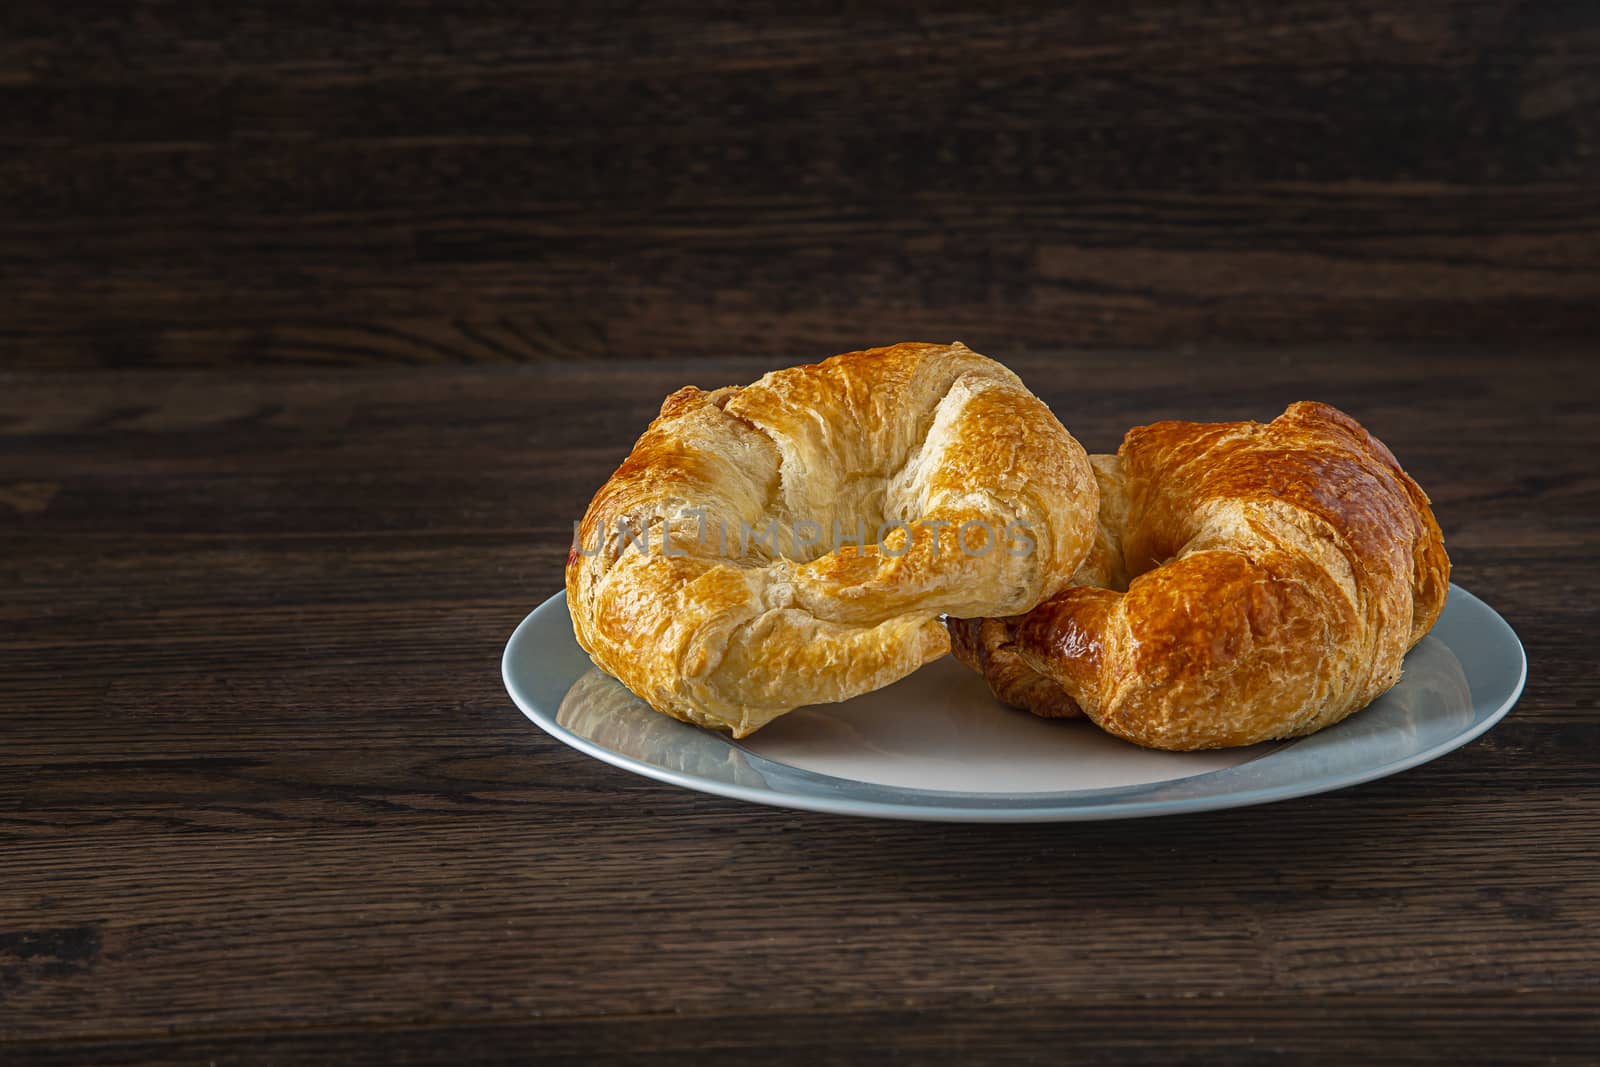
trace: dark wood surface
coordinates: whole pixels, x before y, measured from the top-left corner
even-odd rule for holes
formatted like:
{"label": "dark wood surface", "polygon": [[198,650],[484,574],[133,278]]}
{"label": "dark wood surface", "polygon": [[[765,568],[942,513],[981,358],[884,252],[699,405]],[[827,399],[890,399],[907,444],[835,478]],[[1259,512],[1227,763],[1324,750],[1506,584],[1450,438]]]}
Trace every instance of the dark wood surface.
{"label": "dark wood surface", "polygon": [[635,778],[561,747],[529,726],[501,690],[497,656],[516,621],[559,586],[571,523],[670,388],[746,381],[769,364],[745,360],[368,370],[144,370],[0,375],[0,1062],[630,1062],[651,1053],[688,1063],[877,1061],[898,1053],[909,1062],[1592,1062],[1600,1041],[1600,732],[1595,721],[1599,477],[1594,347],[1437,349],[1344,346],[1274,351],[1063,351],[1009,360],[1092,450],[1111,448],[1129,425],[1162,416],[1263,417],[1307,396],[1343,405],[1386,440],[1434,498],[1460,582],[1500,610],[1523,637],[1532,666],[1525,698],[1502,725],[1466,748],[1408,773],[1341,792],[1255,809],[1123,823],[988,828],[861,821],[746,806]]}
{"label": "dark wood surface", "polygon": [[58,0],[11,0],[0,6],[0,363],[12,367],[503,362],[742,355],[785,359],[910,337],[962,337],[1012,352],[1069,346],[1351,340],[1461,341],[1594,336],[1600,326],[1600,11],[1592,0],[1267,0],[860,6],[850,16],[770,17],[748,5],[297,0],[255,5],[133,0],[98,13]]}
{"label": "dark wood surface", "polygon": [[[1600,732],[1595,721],[1600,280],[1600,7],[1590,3],[1137,0],[1129,5],[865,6],[848,18],[769,17],[746,6],[295,0],[263,7],[134,0],[106,13],[46,0],[14,0],[0,19],[0,1063],[789,1061],[1593,1063],[1600,1040]],[[669,389],[749,380],[764,369],[865,344],[958,337],[1016,366],[1091,449],[1154,417],[1265,418],[1300,397],[1343,405],[1389,442],[1435,499],[1460,581],[1505,613],[1529,646],[1528,694],[1506,722],[1472,746],[1400,777],[1268,808],[1110,825],[983,828],[872,823],[746,807],[636,779],[554,745],[528,725],[501,691],[497,657],[514,623],[559,585],[571,524]]]}

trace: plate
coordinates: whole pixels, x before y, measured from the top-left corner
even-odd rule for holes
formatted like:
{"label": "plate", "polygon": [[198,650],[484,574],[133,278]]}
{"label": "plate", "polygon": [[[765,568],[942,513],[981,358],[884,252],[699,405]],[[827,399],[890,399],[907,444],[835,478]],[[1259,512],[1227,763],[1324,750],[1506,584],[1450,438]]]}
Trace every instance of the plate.
{"label": "plate", "polygon": [[1526,682],[1526,654],[1509,624],[1480,599],[1454,585],[1435,629],[1406,657],[1402,681],[1366,709],[1308,738],[1196,754],[1151,751],[1114,739],[1084,720],[1044,720],[997,703],[981,678],[946,656],[885,689],[842,703],[797,709],[743,741],[662,716],[594,666],[576,642],[562,593],[548,599],[517,626],[505,649],[501,670],[511,698],[534,723],[558,741],[616,767],[682,787],[754,803],[856,816],[946,821],[1011,822],[1100,820],[1203,811],[1264,803],[1333,790],[1391,775],[1444,755],[1482,734],[1508,713]]}

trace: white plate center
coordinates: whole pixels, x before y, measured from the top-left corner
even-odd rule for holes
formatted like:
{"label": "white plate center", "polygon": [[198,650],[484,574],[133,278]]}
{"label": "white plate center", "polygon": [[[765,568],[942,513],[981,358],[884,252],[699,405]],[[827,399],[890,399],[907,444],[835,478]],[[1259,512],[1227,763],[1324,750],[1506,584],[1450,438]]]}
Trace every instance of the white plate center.
{"label": "white plate center", "polygon": [[1045,720],[997,703],[981,678],[947,656],[893,685],[842,703],[801,708],[779,719],[739,744],[767,759],[835,777],[901,788],[994,793],[1059,792],[1147,784],[1189,777],[1234,766],[1265,754],[1272,745],[1197,753],[1170,753],[1143,749],[1104,733],[1085,720]]}

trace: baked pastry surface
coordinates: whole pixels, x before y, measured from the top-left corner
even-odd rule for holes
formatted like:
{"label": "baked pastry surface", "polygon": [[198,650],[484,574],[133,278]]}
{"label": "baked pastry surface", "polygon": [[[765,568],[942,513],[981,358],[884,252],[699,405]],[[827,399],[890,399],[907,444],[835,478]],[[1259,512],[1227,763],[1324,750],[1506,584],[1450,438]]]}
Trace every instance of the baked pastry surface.
{"label": "baked pastry surface", "polygon": [[1385,446],[1347,415],[1323,403],[1295,403],[1270,424],[1165,422],[1130,430],[1116,455],[1092,457],[1102,500],[1094,546],[1072,585],[1024,615],[1002,618],[949,619],[956,657],[983,674],[1000,700],[1050,718],[1085,713],[1106,731],[1147,747],[1182,750],[1237,746],[1312,733],[1365,706],[1400,680],[1402,656],[1424,636],[1445,606],[1450,567],[1428,499]]}
{"label": "baked pastry surface", "polygon": [[744,736],[782,713],[804,705],[843,700],[887,685],[946,652],[950,642],[939,615],[1005,615],[1025,611],[1067,584],[1092,546],[1099,492],[1084,449],[1011,371],[961,345],[906,344],[854,352],[772,373],[750,386],[676,391],[588,508],[566,567],[567,601],[578,641],[596,664],[661,712]]}

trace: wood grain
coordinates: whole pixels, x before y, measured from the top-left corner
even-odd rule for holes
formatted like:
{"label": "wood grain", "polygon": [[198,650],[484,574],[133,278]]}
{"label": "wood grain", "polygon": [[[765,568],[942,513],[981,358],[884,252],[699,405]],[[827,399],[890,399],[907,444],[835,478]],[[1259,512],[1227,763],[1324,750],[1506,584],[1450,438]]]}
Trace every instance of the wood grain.
{"label": "wood grain", "polygon": [[1527,4],[1458,0],[1427,4],[1141,0],[1110,14],[1093,5],[867,7],[850,17],[778,17],[738,5],[597,5],[281,3],[266,13],[143,0],[101,19],[45,0],[15,0],[0,18],[0,360],[9,367],[486,363],[743,355],[783,359],[909,337],[958,337],[1006,349],[1381,339],[1446,342],[1592,337],[1600,325],[1600,8],[1580,0]]}
{"label": "wood grain", "polygon": [[[859,1014],[817,1013],[797,1017],[754,1013],[732,1017],[632,1016],[595,1022],[509,1022],[499,1025],[378,1028],[359,1035],[335,1031],[89,1042],[62,1049],[29,1049],[28,1063],[77,1065],[87,1060],[182,1065],[337,1061],[346,1064],[483,1063],[616,1064],[668,1063],[737,1065],[784,1060],[824,1065],[878,1062],[897,1056],[921,1064],[1025,1064],[1049,1062],[1069,1052],[1074,1063],[1119,1065],[1337,1063],[1427,1064],[1440,1062],[1439,1039],[1470,1052],[1473,1063],[1590,1064],[1597,1035],[1591,1001],[1581,997],[1519,996],[1512,1004],[1480,998],[1415,996],[1398,1005],[1388,998],[1334,997],[1306,1001],[1267,997],[1224,1010],[1203,1000],[1153,997],[1135,1006],[1090,995],[1071,1002],[1012,1007],[979,1002],[938,1010],[906,1008]],[[1174,1044],[1156,1048],[1139,1036],[1152,1015],[1163,1019]],[[1525,1055],[1503,1051],[1520,1044]]]}
{"label": "wood grain", "polygon": [[1070,1047],[1086,1062],[1588,1062],[1600,1007],[1599,746],[1593,637],[1598,619],[1595,363],[1589,349],[1344,348],[1057,351],[1008,360],[1093,450],[1111,447],[1129,425],[1161,417],[1266,417],[1303,396],[1343,405],[1388,442],[1434,499],[1461,582],[1506,614],[1529,648],[1527,695],[1504,724],[1465,749],[1399,777],[1271,807],[1131,823],[988,828],[868,822],[748,807],[638,779],[572,753],[529,728],[501,690],[497,655],[519,617],[558,588],[571,523],[669,389],[748,380],[770,363],[721,359],[365,370],[145,370],[0,375],[0,1058],[9,1063],[608,1061],[859,1062],[898,1053],[921,1062],[1037,1062]]}

